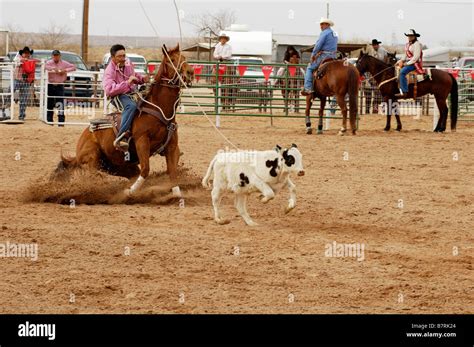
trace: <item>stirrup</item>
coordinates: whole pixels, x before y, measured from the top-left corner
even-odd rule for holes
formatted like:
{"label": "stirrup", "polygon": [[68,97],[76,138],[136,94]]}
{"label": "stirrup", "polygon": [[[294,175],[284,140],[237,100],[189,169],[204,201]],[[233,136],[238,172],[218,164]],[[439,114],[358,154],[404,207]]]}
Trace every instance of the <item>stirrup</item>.
{"label": "stirrup", "polygon": [[121,150],[128,151],[130,139],[125,138],[125,137],[127,134],[127,132],[124,132],[114,140],[113,144],[115,148]]}

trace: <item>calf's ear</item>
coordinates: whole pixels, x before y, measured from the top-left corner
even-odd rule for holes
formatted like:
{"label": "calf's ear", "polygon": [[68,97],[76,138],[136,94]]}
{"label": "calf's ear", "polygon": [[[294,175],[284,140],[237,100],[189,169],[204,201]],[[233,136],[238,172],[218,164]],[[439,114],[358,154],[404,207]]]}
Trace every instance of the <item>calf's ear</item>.
{"label": "calf's ear", "polygon": [[281,146],[277,144],[275,147],[275,151],[278,152],[280,152],[282,148]]}
{"label": "calf's ear", "polygon": [[297,148],[297,145],[293,143],[292,143],[291,147],[293,148]]}

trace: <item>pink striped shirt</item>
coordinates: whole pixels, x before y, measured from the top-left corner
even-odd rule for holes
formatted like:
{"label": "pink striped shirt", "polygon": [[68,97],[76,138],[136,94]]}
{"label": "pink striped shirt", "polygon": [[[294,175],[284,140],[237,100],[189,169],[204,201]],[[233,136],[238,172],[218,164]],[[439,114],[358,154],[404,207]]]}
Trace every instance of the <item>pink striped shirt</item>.
{"label": "pink striped shirt", "polygon": [[[48,77],[49,83],[57,84],[58,83],[62,83],[66,81],[67,77],[67,72],[71,72],[76,70],[76,69],[75,65],[66,61],[60,59],[58,63],[55,63],[53,59],[51,59],[47,61],[45,65],[45,69],[49,72]],[[53,71],[60,70],[66,71],[66,74],[61,74]]]}
{"label": "pink striped shirt", "polygon": [[[119,95],[130,93],[136,89],[136,84],[143,84],[144,82],[143,76],[137,73],[135,73],[133,65],[127,58],[125,64],[122,69],[118,67],[112,59],[106,67],[103,78],[103,85],[105,92],[108,97],[113,97]],[[137,78],[136,83],[129,84],[128,81],[129,77],[133,75]]]}

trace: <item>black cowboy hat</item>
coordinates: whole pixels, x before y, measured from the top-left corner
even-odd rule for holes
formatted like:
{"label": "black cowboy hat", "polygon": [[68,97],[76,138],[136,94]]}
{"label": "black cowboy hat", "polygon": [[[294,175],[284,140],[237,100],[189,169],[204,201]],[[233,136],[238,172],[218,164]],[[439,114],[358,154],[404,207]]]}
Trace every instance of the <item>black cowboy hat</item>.
{"label": "black cowboy hat", "polygon": [[30,48],[26,46],[23,49],[19,50],[19,54],[21,55],[26,52],[28,52],[32,55],[34,52],[34,50],[30,50]]}
{"label": "black cowboy hat", "polygon": [[372,39],[372,41],[371,45],[376,45],[381,43],[383,42],[376,40],[378,39]]}
{"label": "black cowboy hat", "polygon": [[408,33],[404,33],[405,36],[411,36],[420,37],[420,34],[415,31],[414,29],[410,29]]}

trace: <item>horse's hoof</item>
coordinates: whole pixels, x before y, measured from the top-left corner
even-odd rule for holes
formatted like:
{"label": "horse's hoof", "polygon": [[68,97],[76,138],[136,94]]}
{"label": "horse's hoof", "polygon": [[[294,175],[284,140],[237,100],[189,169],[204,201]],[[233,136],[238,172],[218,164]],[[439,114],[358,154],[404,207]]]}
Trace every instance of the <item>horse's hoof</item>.
{"label": "horse's hoof", "polygon": [[385,132],[389,132],[390,130],[390,128],[384,128],[383,131]]}
{"label": "horse's hoof", "polygon": [[307,127],[306,130],[306,134],[310,135],[311,133],[312,135],[312,128],[311,127]]}
{"label": "horse's hoof", "polygon": [[174,197],[181,198],[182,196],[179,186],[176,186],[172,188],[172,194]]}
{"label": "horse's hoof", "polygon": [[352,135],[356,135],[356,130],[352,130]]}
{"label": "horse's hoof", "polygon": [[215,221],[217,222],[216,223],[220,225],[222,225],[229,224],[230,222],[230,220],[226,219],[219,219]]}
{"label": "horse's hoof", "polygon": [[323,134],[323,130],[318,129],[317,132],[318,136],[319,135]]}
{"label": "horse's hoof", "polygon": [[401,132],[402,129],[400,128],[396,128],[397,133],[398,132]]}
{"label": "horse's hoof", "polygon": [[124,193],[127,197],[132,197],[133,194],[131,189],[126,189],[125,188]]}
{"label": "horse's hoof", "polygon": [[347,130],[343,128],[341,128],[338,133],[338,135],[343,136],[344,136]]}
{"label": "horse's hoof", "polygon": [[255,226],[259,226],[257,225],[259,224],[251,220],[249,221],[245,221],[248,226],[253,226],[251,227]]}

